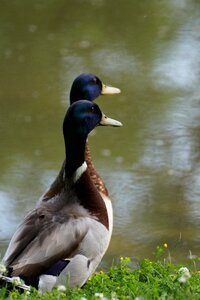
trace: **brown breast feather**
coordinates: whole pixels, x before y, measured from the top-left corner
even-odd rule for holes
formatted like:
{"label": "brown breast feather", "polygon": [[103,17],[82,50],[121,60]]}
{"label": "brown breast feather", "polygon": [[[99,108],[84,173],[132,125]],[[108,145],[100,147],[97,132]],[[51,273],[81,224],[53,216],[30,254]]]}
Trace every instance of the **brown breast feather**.
{"label": "brown breast feather", "polygon": [[75,185],[76,193],[80,201],[80,204],[89,211],[92,215],[96,217],[98,221],[104,225],[108,230],[109,228],[109,224],[108,215],[105,203],[102,198],[96,187],[91,180],[88,169],[80,178],[76,183]]}
{"label": "brown breast feather", "polygon": [[[91,179],[94,184],[99,192],[103,193],[104,195],[108,196],[108,191],[103,181],[99,175],[96,171],[92,161],[91,159],[89,147],[87,142],[86,144],[85,157],[88,168],[88,171]],[[50,187],[48,191],[44,194],[42,201],[47,201],[52,198],[56,195],[58,195],[63,188],[64,187],[64,183],[63,178],[64,178],[64,174],[65,160],[57,177]]]}
{"label": "brown breast feather", "polygon": [[108,191],[103,181],[99,175],[96,171],[92,161],[91,159],[89,147],[88,143],[86,143],[85,155],[86,161],[88,168],[89,174],[98,191],[101,192],[107,196],[108,196]]}

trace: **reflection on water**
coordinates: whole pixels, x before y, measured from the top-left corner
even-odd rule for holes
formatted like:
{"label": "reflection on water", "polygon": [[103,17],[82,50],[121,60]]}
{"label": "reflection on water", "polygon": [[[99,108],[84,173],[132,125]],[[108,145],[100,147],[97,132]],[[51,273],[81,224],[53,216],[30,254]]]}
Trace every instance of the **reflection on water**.
{"label": "reflection on water", "polygon": [[174,100],[176,101],[167,112],[168,113],[162,115],[162,120],[159,121],[159,125],[154,123],[149,125],[149,136],[151,133],[151,138],[147,142],[145,149],[144,157],[142,158],[142,162],[146,167],[157,169],[168,168],[175,172],[182,172],[191,170],[196,159],[195,155],[198,145],[198,141],[195,135],[195,128],[198,128],[198,120],[200,117],[200,113],[198,110],[198,105],[199,99],[195,97],[193,98],[186,97],[182,97]]}
{"label": "reflection on water", "polygon": [[12,218],[8,218],[8,210],[12,210],[13,207],[12,198],[10,195],[5,192],[1,191],[0,194],[1,213],[1,226],[0,231],[1,237],[4,241],[4,239],[8,239],[12,234],[16,227],[17,223],[17,218],[13,212],[10,217]]}
{"label": "reflection on water", "polygon": [[61,127],[62,121],[68,102],[69,89],[74,77],[83,72],[92,72],[98,75],[104,82],[119,87],[123,93],[113,97],[101,97],[98,101],[103,111],[125,124],[123,128],[98,128],[90,138],[91,149],[95,164],[105,180],[113,199],[114,213],[114,231],[112,241],[103,263],[110,263],[117,255],[130,255],[138,258],[150,257],[158,244],[169,243],[174,261],[182,261],[186,259],[190,249],[195,255],[200,255],[200,240],[199,236],[200,224],[200,164],[199,160],[200,138],[200,92],[199,88],[200,50],[200,8],[197,1],[131,1],[91,1],[87,0],[67,1],[61,1],[35,1],[31,3],[12,1],[2,6],[0,13],[0,56],[2,73],[0,95],[0,129],[1,147],[0,200],[1,208],[0,229],[1,251],[3,253],[14,230],[26,212],[32,208],[37,200],[56,176],[64,157],[63,141]]}
{"label": "reflection on water", "polygon": [[174,89],[173,88],[182,89],[184,92],[190,89],[195,87],[198,83],[198,76],[199,72],[198,68],[200,61],[199,54],[200,46],[199,42],[196,38],[191,35],[191,29],[186,29],[174,40],[172,45],[166,49],[158,49],[164,51],[155,62],[154,77],[155,75],[155,86],[163,86],[166,88]]}

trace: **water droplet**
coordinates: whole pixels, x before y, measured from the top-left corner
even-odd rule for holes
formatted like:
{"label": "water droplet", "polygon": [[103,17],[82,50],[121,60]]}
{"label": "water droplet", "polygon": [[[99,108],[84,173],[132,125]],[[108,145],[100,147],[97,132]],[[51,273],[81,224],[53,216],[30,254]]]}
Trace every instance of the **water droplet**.
{"label": "water droplet", "polygon": [[7,59],[11,57],[13,53],[11,49],[6,49],[5,52],[5,56]]}
{"label": "water droplet", "polygon": [[167,172],[168,175],[170,176],[174,175],[174,170],[173,169],[169,169]]}
{"label": "water droplet", "polygon": [[106,157],[109,157],[111,154],[111,150],[109,149],[102,149],[101,154]]}
{"label": "water droplet", "polygon": [[80,41],[79,46],[80,48],[85,49],[89,48],[91,44],[88,40],[82,40],[84,41]]}
{"label": "water droplet", "polygon": [[25,57],[22,55],[18,57],[18,61],[21,63],[23,63],[25,61]]}
{"label": "water droplet", "polygon": [[36,148],[34,152],[35,156],[41,156],[41,150],[37,149]]}
{"label": "water droplet", "polygon": [[120,156],[116,157],[115,161],[116,159],[116,162],[120,164],[124,162],[124,157]]}
{"label": "water droplet", "polygon": [[38,91],[34,91],[32,94],[33,99],[34,98],[38,98],[40,94],[39,93]]}
{"label": "water droplet", "polygon": [[24,118],[24,120],[26,123],[30,123],[32,121],[32,117],[30,115],[26,115]]}
{"label": "water droplet", "polygon": [[156,146],[163,146],[164,144],[163,140],[156,140],[155,142]]}
{"label": "water droplet", "polygon": [[51,41],[55,39],[55,34],[53,33],[49,33],[47,37],[47,39]]}
{"label": "water droplet", "polygon": [[28,28],[29,30],[29,31],[33,33],[34,32],[37,30],[37,25],[31,24],[31,26],[30,24]]}
{"label": "water droplet", "polygon": [[68,49],[64,48],[61,48],[60,50],[60,54],[64,56],[68,54]]}
{"label": "water droplet", "polygon": [[25,43],[21,42],[19,44],[18,42],[17,49],[21,50],[24,49],[25,45]]}

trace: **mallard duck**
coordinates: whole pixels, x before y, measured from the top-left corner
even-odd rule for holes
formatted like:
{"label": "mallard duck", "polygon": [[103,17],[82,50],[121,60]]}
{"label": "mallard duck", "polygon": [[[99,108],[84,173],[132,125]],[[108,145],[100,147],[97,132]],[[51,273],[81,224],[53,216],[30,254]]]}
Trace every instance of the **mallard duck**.
{"label": "mallard duck", "polygon": [[13,236],[3,259],[3,261],[9,272],[9,276],[18,276],[24,280],[27,285],[31,285],[37,288],[42,292],[49,291],[55,286],[62,283],[70,287],[81,287],[95,270],[100,262],[108,246],[110,239],[109,216],[109,212],[103,199],[91,179],[85,159],[85,150],[88,133],[99,125],[121,126],[121,123],[106,117],[101,111],[97,104],[91,102],[86,100],[81,100],[72,104],[69,108],[65,116],[63,124],[63,131],[65,143],[66,159],[64,166],[63,177],[63,183],[60,187],[59,193],[50,196],[37,207],[28,214],[19,226]]}
{"label": "mallard duck", "polygon": [[[106,85],[95,75],[90,73],[81,74],[73,81],[70,92],[70,104],[71,104],[82,99],[85,99],[90,101],[94,101],[98,96],[103,95],[109,95],[121,93],[120,89]],[[98,190],[105,199],[109,210],[112,211],[112,205],[109,196],[108,191],[103,181],[99,175],[96,171],[91,158],[88,143],[86,143],[86,150],[85,156],[89,174]],[[63,185],[63,176],[65,160],[58,176],[44,195],[38,200],[37,207],[43,202],[45,202],[53,196],[55,196]],[[110,227],[112,227],[112,220],[110,220]]]}
{"label": "mallard duck", "polygon": [[120,89],[106,85],[95,75],[90,73],[82,73],[73,81],[70,92],[70,104],[82,99],[86,99],[90,101],[94,101],[98,96],[103,95],[109,95],[118,94],[121,92]]}
{"label": "mallard duck", "polygon": [[[70,92],[70,104],[71,104],[79,100],[84,99],[91,101],[94,101],[98,96],[103,95],[109,95],[118,94],[121,92],[118,88],[106,85],[95,75],[90,73],[82,73],[73,81],[72,86]],[[99,175],[96,171],[91,158],[88,143],[86,143],[86,164],[87,162],[89,172],[92,179],[99,192],[108,197],[108,191],[103,181]],[[59,180],[59,177],[56,182],[56,184]],[[52,186],[55,188],[55,185]],[[61,173],[62,175],[62,171],[61,169]]]}

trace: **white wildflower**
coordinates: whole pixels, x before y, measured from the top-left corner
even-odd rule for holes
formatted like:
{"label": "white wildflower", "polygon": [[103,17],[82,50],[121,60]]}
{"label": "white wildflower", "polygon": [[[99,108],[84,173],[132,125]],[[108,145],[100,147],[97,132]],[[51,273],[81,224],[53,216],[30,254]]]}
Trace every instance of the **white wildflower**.
{"label": "white wildflower", "polygon": [[187,267],[182,267],[178,270],[178,274],[182,275],[178,278],[178,281],[181,283],[185,283],[191,276],[190,272]]}
{"label": "white wildflower", "polygon": [[2,261],[0,264],[0,274],[5,274],[7,271],[6,267]]}
{"label": "white wildflower", "polygon": [[30,295],[30,290],[26,290],[24,293],[27,295]]}
{"label": "white wildflower", "polygon": [[103,293],[95,293],[95,297],[102,298],[104,297]]}
{"label": "white wildflower", "polygon": [[64,293],[65,291],[66,293],[66,287],[63,285],[58,285],[57,288],[57,290]]}
{"label": "white wildflower", "polygon": [[105,297],[103,293],[95,293],[95,295],[94,296],[102,300],[107,300],[109,299]]}
{"label": "white wildflower", "polygon": [[11,281],[13,284],[14,285],[23,285],[24,284],[23,280],[19,277],[15,276],[17,277],[13,277],[12,276]]}
{"label": "white wildflower", "polygon": [[116,293],[117,292],[112,292],[111,296],[111,300],[118,300]]}
{"label": "white wildflower", "polygon": [[183,275],[183,274],[189,277],[191,276],[190,273],[189,269],[186,267],[181,267],[178,271],[179,274]]}

